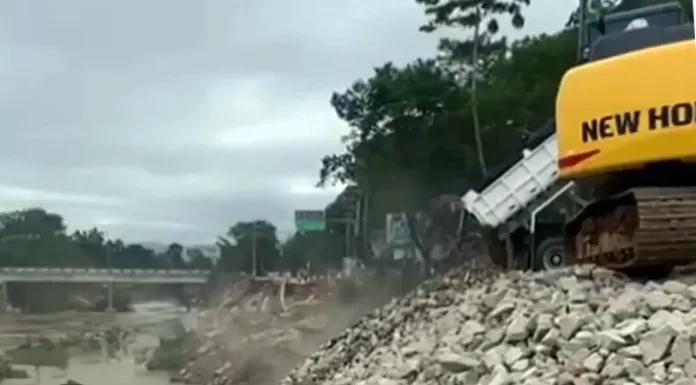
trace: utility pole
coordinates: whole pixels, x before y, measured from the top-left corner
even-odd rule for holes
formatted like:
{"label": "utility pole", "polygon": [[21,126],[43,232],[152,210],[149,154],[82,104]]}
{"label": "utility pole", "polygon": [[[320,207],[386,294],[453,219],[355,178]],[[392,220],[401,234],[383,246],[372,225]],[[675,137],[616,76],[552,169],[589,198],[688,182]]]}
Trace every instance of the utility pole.
{"label": "utility pole", "polygon": [[353,224],[351,219],[345,221],[345,253],[344,257],[349,258],[351,257],[351,228]]}
{"label": "utility pole", "polygon": [[[115,312],[114,301],[114,283],[109,281],[107,291],[107,307],[106,312]],[[112,259],[111,248],[107,241],[106,248],[106,259],[108,271],[112,269]]]}
{"label": "utility pole", "polygon": [[258,238],[256,225],[256,221],[255,220],[252,224],[252,232],[251,236],[252,240],[252,277],[257,277],[257,238]]}
{"label": "utility pole", "polygon": [[369,219],[369,206],[370,202],[369,191],[369,185],[366,180],[365,186],[366,184],[365,190],[363,193],[362,218],[363,246],[362,244],[364,254],[363,258],[368,259],[372,259],[371,237]]}
{"label": "utility pole", "polygon": [[107,243],[106,252],[106,257],[107,267],[110,271],[112,268],[112,262],[111,249]]}
{"label": "utility pole", "polygon": [[578,40],[577,55],[578,61],[583,62],[585,58],[585,50],[589,43],[588,41],[588,31],[589,27],[587,25],[587,14],[588,0],[581,0],[580,3],[578,17]]}

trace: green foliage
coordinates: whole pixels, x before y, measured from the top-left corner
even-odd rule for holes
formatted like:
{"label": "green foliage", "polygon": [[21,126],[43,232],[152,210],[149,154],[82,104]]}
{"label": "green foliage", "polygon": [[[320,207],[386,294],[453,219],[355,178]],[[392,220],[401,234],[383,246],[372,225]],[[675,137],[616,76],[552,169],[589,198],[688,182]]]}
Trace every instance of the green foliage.
{"label": "green foliage", "polygon": [[461,109],[469,99],[467,94],[459,87],[455,74],[433,60],[419,60],[400,69],[389,63],[375,69],[374,76],[367,80],[359,80],[343,93],[333,93],[331,103],[339,117],[350,125],[351,131],[344,139],[347,153],[327,156],[322,161],[323,166],[320,172],[320,185],[331,181],[352,182],[362,185],[369,179],[371,190],[382,190],[398,185],[404,193],[393,196],[392,201],[396,207],[412,204],[421,197],[432,193],[430,186],[437,185],[444,180],[443,176],[459,169],[471,151],[461,144],[467,141],[462,138],[467,132],[449,128],[465,114]]}
{"label": "green foliage", "polygon": [[238,222],[227,231],[227,238],[221,237],[218,242],[221,252],[219,269],[226,272],[245,272],[251,274],[253,270],[254,255],[256,255],[255,261],[257,274],[262,274],[266,272],[276,270],[279,266],[282,246],[278,240],[276,227],[270,222],[263,220],[256,220],[247,222]]}
{"label": "green foliage", "polygon": [[[75,231],[71,234],[67,233],[66,226],[60,214],[48,212],[40,207],[0,213],[0,266],[75,267],[88,267],[139,268],[143,269],[158,268],[194,268],[183,259],[183,246],[173,242],[165,252],[158,253],[140,244],[125,244],[121,239],[108,239],[102,231],[96,228]],[[212,262],[203,262],[199,257],[195,264],[211,266]]]}
{"label": "green foliage", "polygon": [[429,19],[427,23],[419,28],[422,32],[431,33],[442,27],[451,28],[471,29],[475,31],[471,38],[463,40],[459,39],[445,38],[440,39],[438,48],[443,52],[447,60],[455,62],[470,62],[475,46],[479,51],[480,57],[500,50],[505,47],[505,39],[495,39],[501,27],[498,19],[502,16],[509,17],[511,25],[518,30],[524,26],[525,20],[522,14],[523,8],[529,5],[530,0],[510,0],[506,1],[494,0],[416,0],[416,3],[423,5],[425,12]]}
{"label": "green foliage", "polygon": [[[460,84],[455,73],[435,60],[418,60],[400,69],[389,63],[375,69],[373,76],[366,80],[358,80],[343,93],[334,93],[330,101],[336,112],[352,129],[345,139],[345,153],[324,156],[320,173],[320,184],[335,182],[352,183],[369,190],[385,212],[411,208],[435,194],[448,192],[453,179],[471,183],[480,179],[475,162],[474,138],[468,105],[471,99],[465,85]],[[572,33],[562,32],[557,34],[526,38],[508,45],[505,55],[500,55],[484,73],[479,92],[479,111],[483,120],[483,134],[490,144],[485,149],[489,158],[498,162],[519,145],[524,136],[535,130],[551,117],[558,83],[562,75],[575,61],[574,37]]]}
{"label": "green foliage", "polygon": [[[319,174],[319,186],[337,182],[350,185],[370,198],[368,221],[371,230],[384,228],[384,215],[389,212],[415,212],[427,210],[427,203],[432,197],[444,194],[461,194],[481,180],[483,163],[500,164],[512,152],[519,153],[522,142],[552,118],[558,84],[563,74],[575,64],[577,35],[569,29],[548,35],[531,36],[512,42],[498,36],[500,19],[508,19],[514,28],[522,28],[524,24],[523,10],[530,0],[415,0],[424,7],[428,21],[420,30],[429,33],[441,28],[477,30],[468,40],[442,39],[439,44],[440,56],[432,59],[421,58],[400,68],[389,62],[376,68],[369,78],[355,80],[344,92],[335,92],[331,97],[331,104],[337,114],[351,129],[344,139],[345,149],[342,153],[325,155]],[[341,196],[333,204],[341,205]]]}

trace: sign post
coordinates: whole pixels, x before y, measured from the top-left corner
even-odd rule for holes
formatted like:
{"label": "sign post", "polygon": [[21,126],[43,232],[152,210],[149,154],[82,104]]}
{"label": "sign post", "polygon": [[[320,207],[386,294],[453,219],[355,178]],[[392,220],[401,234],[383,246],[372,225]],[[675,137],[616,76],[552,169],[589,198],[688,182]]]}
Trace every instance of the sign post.
{"label": "sign post", "polygon": [[411,245],[412,241],[410,232],[407,221],[406,214],[402,212],[403,213],[390,213],[386,215],[386,240],[388,245],[392,247],[406,247]]}
{"label": "sign post", "polygon": [[301,233],[312,232],[321,232],[325,231],[326,227],[326,220],[325,215],[323,210],[295,210],[295,223],[297,231]]}

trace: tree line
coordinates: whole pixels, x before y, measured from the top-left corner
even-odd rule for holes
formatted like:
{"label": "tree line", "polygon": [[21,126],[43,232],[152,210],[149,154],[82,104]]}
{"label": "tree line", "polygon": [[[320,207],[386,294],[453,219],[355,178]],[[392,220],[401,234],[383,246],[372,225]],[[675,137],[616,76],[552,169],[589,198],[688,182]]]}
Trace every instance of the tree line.
{"label": "tree line", "polygon": [[104,232],[96,227],[88,230],[76,230],[70,233],[63,218],[60,214],[47,211],[41,207],[18,210],[0,213],[0,266],[9,267],[75,267],[165,269],[210,269],[213,265],[213,261],[198,250],[187,250],[189,255],[184,255],[184,247],[177,243],[171,243],[165,251],[157,252],[138,243],[127,243],[120,239],[109,239]]}
{"label": "tree line", "polygon": [[156,251],[140,243],[130,243],[117,238],[109,238],[105,232],[96,227],[85,230],[68,231],[64,218],[58,213],[48,211],[42,208],[29,208],[0,213],[0,267],[77,267],[157,269],[217,269],[228,273],[239,272],[252,273],[255,259],[257,274],[263,274],[269,271],[286,270],[293,271],[313,265],[315,268],[340,267],[343,251],[336,248],[343,245],[343,237],[333,230],[323,233],[296,234],[287,240],[280,240],[275,226],[266,220],[241,221],[233,225],[219,237],[216,245],[220,252],[220,258],[216,259],[206,256],[202,250],[195,248],[187,248],[178,243],[172,243],[162,251]]}

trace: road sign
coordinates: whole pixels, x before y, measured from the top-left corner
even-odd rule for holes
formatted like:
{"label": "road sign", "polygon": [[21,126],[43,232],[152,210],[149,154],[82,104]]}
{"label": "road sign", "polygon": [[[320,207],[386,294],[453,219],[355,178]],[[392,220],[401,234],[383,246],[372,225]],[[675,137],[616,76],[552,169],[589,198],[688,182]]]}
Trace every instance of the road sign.
{"label": "road sign", "polygon": [[386,238],[388,246],[397,247],[402,247],[411,245],[412,242],[406,216],[405,213],[390,213],[386,215]]}
{"label": "road sign", "polygon": [[295,210],[295,222],[297,231],[302,232],[318,232],[326,230],[326,222],[324,212],[323,210]]}

